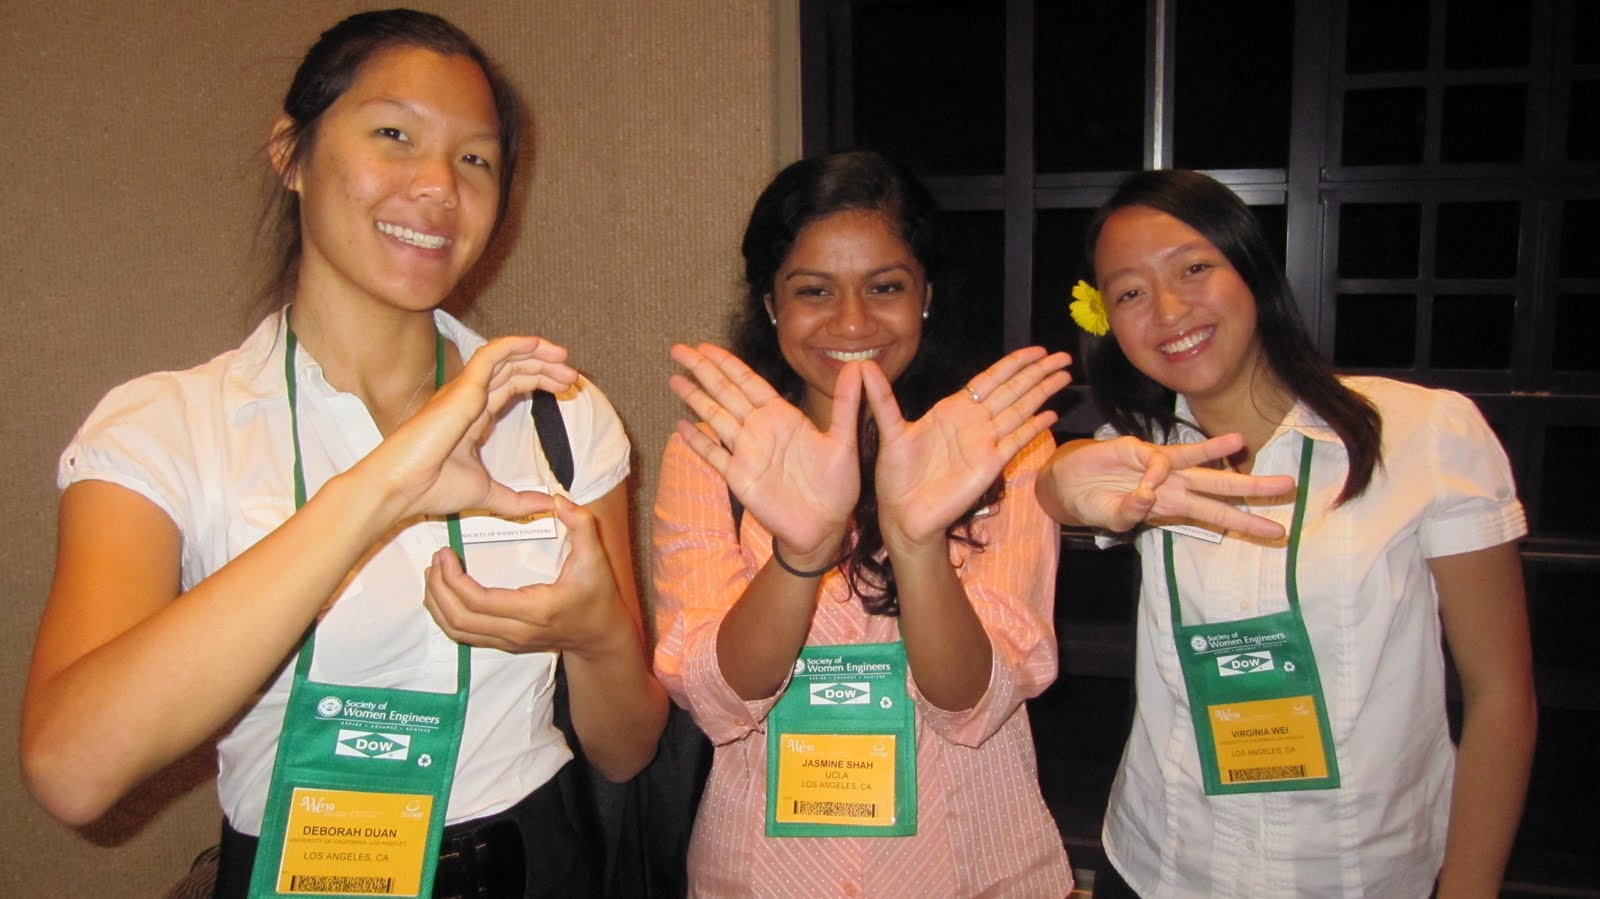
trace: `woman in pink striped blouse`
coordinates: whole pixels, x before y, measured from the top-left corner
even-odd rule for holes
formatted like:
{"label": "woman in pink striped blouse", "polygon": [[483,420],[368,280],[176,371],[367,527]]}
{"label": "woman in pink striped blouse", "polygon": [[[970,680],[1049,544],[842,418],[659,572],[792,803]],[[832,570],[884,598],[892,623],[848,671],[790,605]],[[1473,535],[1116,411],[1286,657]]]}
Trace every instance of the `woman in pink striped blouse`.
{"label": "woman in pink striped blouse", "polygon": [[654,515],[653,562],[659,636],[654,668],[676,701],[689,710],[717,748],[689,851],[691,893],[706,896],[1064,896],[1072,887],[1065,851],[1040,795],[1025,701],[1056,677],[1057,651],[1052,626],[1057,531],[1032,498],[1035,475],[1051,454],[1053,413],[1035,413],[1066,381],[1067,355],[1020,349],[970,379],[937,346],[950,298],[935,290],[941,248],[930,196],[909,174],[873,153],[858,151],[800,161],[781,172],[756,202],[743,243],[748,294],[735,328],[735,354],[710,345],[672,349],[690,376],[674,375],[671,385],[702,422],[681,424],[665,451]]}

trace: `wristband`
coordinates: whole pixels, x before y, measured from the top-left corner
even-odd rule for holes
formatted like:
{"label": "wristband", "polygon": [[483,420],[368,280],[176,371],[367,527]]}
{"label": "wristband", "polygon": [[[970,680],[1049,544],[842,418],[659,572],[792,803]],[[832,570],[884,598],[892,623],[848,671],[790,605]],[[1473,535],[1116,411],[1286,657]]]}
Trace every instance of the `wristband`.
{"label": "wristband", "polygon": [[812,578],[821,577],[838,565],[841,560],[837,559],[818,569],[810,571],[797,569],[784,560],[778,549],[777,540],[774,539],[771,544],[772,558],[782,569],[792,575],[802,578]]}

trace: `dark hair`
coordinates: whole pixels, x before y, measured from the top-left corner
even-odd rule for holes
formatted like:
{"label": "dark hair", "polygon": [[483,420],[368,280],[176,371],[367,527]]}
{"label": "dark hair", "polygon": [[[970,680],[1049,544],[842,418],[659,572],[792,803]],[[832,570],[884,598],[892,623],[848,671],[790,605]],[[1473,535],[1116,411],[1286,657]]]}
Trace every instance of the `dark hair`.
{"label": "dark hair", "polygon": [[[1092,267],[1095,246],[1105,222],[1116,210],[1139,205],[1170,215],[1202,235],[1228,259],[1256,300],[1256,332],[1266,365],[1290,393],[1327,421],[1345,445],[1349,460],[1348,476],[1336,502],[1341,505],[1363,493],[1380,458],[1381,416],[1367,399],[1340,383],[1328,361],[1319,353],[1301,319],[1284,273],[1273,257],[1255,216],[1230,189],[1206,175],[1187,170],[1160,170],[1134,174],[1121,183],[1112,197],[1097,210],[1086,232],[1086,250]],[[1175,422],[1174,392],[1143,374],[1129,362],[1114,337],[1090,338],[1088,366],[1092,391],[1098,406],[1117,430],[1151,442],[1160,434],[1170,433]]]}
{"label": "dark hair", "polygon": [[[956,300],[948,285],[941,281],[945,259],[945,240],[935,202],[925,186],[907,169],[869,150],[851,150],[800,160],[783,169],[762,192],[754,205],[742,242],[746,290],[744,301],[733,316],[731,350],[793,403],[801,402],[806,384],[783,357],[766,305],[778,272],[800,234],[809,224],[846,210],[876,211],[888,220],[919,262],[930,285],[936,285],[921,339],[911,362],[895,383],[895,396],[908,420],[918,418],[942,398],[958,390],[975,372],[970,365],[951,365],[941,346],[957,344],[953,316],[940,313]],[[853,532],[842,566],[851,588],[871,615],[899,615],[894,573],[887,558],[877,558],[884,543],[878,526],[874,479],[878,443],[876,424],[864,407],[857,429],[862,491],[853,514]],[[998,479],[972,507],[946,531],[949,538],[978,549],[982,544],[969,533],[975,511],[999,500],[1003,481]]]}
{"label": "dark hair", "polygon": [[[311,155],[322,115],[351,87],[363,65],[385,50],[404,47],[426,49],[442,55],[470,58],[481,69],[490,88],[500,125],[499,205],[489,240],[498,233],[506,215],[517,163],[522,127],[522,105],[513,85],[468,34],[439,16],[407,9],[392,9],[355,13],[323,32],[301,61],[283,101],[282,110],[291,124],[278,138],[290,149],[282,169],[288,175],[298,170]],[[299,216],[299,195],[285,186],[289,177],[274,176],[268,187],[267,211],[261,224],[262,236],[272,243],[275,262],[261,295],[262,302],[280,306],[288,301],[296,280],[302,252]]]}

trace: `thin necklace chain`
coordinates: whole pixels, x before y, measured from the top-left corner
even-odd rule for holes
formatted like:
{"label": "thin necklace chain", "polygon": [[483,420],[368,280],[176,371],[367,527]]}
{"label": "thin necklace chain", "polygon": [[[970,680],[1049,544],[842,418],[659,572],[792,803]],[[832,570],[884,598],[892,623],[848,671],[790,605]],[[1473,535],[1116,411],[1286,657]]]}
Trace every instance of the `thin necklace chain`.
{"label": "thin necklace chain", "polygon": [[429,376],[434,374],[435,366],[430,365],[425,371],[423,376],[414,389],[404,408],[394,420],[391,426],[391,432],[396,429],[410,416],[423,388],[429,382]]}

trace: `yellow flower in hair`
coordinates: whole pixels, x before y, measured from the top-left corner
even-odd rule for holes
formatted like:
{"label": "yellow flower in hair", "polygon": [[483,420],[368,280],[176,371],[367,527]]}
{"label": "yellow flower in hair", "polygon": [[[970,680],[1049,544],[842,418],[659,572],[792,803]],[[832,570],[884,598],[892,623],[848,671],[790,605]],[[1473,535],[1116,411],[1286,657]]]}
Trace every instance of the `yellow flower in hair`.
{"label": "yellow flower in hair", "polygon": [[1109,330],[1109,322],[1102,295],[1097,289],[1083,280],[1079,280],[1070,293],[1074,299],[1069,306],[1071,317],[1080,328],[1095,336],[1104,336]]}

